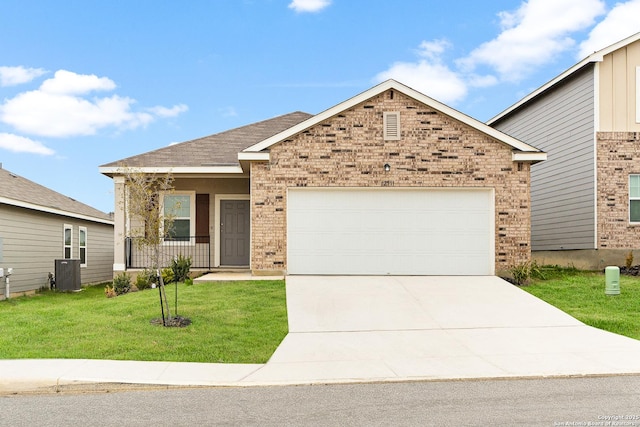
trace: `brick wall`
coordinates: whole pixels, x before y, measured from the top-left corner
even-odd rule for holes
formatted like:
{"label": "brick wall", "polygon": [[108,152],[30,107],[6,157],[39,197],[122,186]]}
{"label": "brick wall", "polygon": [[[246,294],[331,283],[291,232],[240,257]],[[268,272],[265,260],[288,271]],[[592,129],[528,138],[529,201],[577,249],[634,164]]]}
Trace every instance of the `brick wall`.
{"label": "brick wall", "polygon": [[640,174],[640,132],[597,132],[597,184],[598,248],[605,249],[640,248],[640,225],[629,224],[629,174]]}
{"label": "brick wall", "polygon": [[[251,166],[252,239],[252,270],[257,271],[286,270],[286,206],[287,188],[299,186],[316,187],[486,187],[495,189],[495,212],[496,272],[530,258],[530,164],[512,162],[512,148],[496,141],[472,128],[399,93],[390,90],[370,99],[270,148],[271,162],[254,162]],[[400,141],[383,141],[383,115],[384,111],[400,111],[401,137]],[[391,164],[391,171],[385,173],[382,166],[386,163]]]}

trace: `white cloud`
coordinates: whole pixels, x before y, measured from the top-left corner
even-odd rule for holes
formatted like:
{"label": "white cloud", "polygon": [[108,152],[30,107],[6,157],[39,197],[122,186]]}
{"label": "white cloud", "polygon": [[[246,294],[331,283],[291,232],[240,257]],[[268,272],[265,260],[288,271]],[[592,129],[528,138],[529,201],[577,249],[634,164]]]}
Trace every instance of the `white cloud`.
{"label": "white cloud", "polygon": [[40,76],[46,73],[46,70],[38,68],[26,68],[22,66],[16,66],[12,67],[8,66],[0,66],[0,86],[4,87],[17,85],[27,83]]}
{"label": "white cloud", "polygon": [[417,53],[420,58],[417,62],[396,62],[389,69],[378,74],[374,79],[378,82],[394,79],[403,83],[433,98],[445,103],[454,103],[464,98],[467,93],[467,85],[462,76],[442,63],[441,56],[450,45],[446,40],[422,41]]}
{"label": "white cloud", "polygon": [[22,93],[13,98],[6,101],[0,108],[0,118],[3,122],[12,126],[19,131],[40,136],[57,137],[66,137],[84,135],[94,135],[99,129],[109,126],[120,126],[128,128],[134,128],[148,123],[154,119],[148,114],[132,112],[130,108],[133,100],[115,95],[108,98],[100,98],[89,100],[74,96],[48,93],[40,90],[36,90]]}
{"label": "white cloud", "polygon": [[231,106],[226,107],[218,109],[218,110],[222,116],[223,117],[227,118],[228,117],[235,117],[239,116],[235,108]]}
{"label": "white cloud", "polygon": [[154,107],[147,109],[152,113],[160,117],[174,117],[184,112],[188,111],[188,106],[184,104],[178,104],[170,108],[159,106]]}
{"label": "white cloud", "polygon": [[498,79],[492,75],[485,75],[483,76],[475,74],[469,74],[466,78],[468,84],[472,87],[479,87],[481,88],[493,86],[499,83]]}
{"label": "white cloud", "polygon": [[606,4],[600,0],[529,0],[522,3],[519,9],[514,12],[499,12],[502,31],[495,39],[482,44],[468,56],[457,61],[458,65],[470,73],[478,66],[485,65],[496,71],[503,81],[518,81],[529,75],[535,68],[552,61],[556,55],[569,49],[575,45],[575,41],[568,36],[573,32],[582,30],[592,25],[596,17],[604,13]]}
{"label": "white cloud", "polygon": [[55,73],[54,78],[45,80],[41,85],[40,90],[51,94],[76,95],[84,94],[93,91],[110,91],[116,88],[116,84],[111,79],[104,77],[98,77],[95,75],[83,75],[64,70],[59,70]]}
{"label": "white cloud", "polygon": [[188,106],[181,104],[169,108],[158,106],[149,109],[145,112],[138,112],[131,110],[136,100],[118,95],[88,98],[81,96],[93,91],[109,91],[115,89],[115,83],[110,79],[93,75],[83,75],[59,69],[53,78],[43,82],[39,89],[20,93],[14,97],[6,100],[0,106],[0,121],[21,132],[33,135],[52,137],[66,137],[96,134],[101,129],[111,127],[122,129],[132,129],[145,126],[159,117],[173,117],[187,110]]}
{"label": "white cloud", "polygon": [[451,43],[445,39],[439,39],[431,41],[422,41],[417,52],[418,55],[426,59],[433,61],[440,61],[440,57],[447,49],[451,47]]}
{"label": "white cloud", "polygon": [[591,54],[640,31],[640,26],[638,20],[640,16],[640,0],[633,0],[623,3],[617,3],[614,7],[601,22],[596,25],[591,31],[588,38],[580,44],[580,48],[578,54],[578,60],[582,59]]}
{"label": "white cloud", "polygon": [[37,141],[17,135],[8,133],[0,133],[0,149],[3,149],[14,152],[20,152],[44,155],[53,155],[55,152],[41,143]]}
{"label": "white cloud", "polygon": [[327,7],[331,4],[331,0],[294,0],[287,6],[299,13],[308,12],[317,12]]}

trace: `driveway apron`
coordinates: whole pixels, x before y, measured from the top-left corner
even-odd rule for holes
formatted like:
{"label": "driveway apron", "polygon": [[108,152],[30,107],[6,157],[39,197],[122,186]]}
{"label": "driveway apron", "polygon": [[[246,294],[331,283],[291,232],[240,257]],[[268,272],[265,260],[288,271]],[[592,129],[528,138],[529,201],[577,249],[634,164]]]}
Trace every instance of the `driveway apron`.
{"label": "driveway apron", "polygon": [[572,317],[501,279],[493,276],[288,276],[286,280],[289,333],[266,365],[244,380],[261,383],[372,381],[418,379],[448,379],[623,374],[640,373],[640,341],[607,332],[587,326]]}

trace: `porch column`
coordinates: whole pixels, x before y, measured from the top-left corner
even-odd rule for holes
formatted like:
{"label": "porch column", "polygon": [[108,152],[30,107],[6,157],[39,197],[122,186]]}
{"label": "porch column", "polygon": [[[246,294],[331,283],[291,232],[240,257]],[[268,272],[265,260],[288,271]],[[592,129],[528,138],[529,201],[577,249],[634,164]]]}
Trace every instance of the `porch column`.
{"label": "porch column", "polygon": [[118,272],[125,271],[126,267],[125,260],[125,248],[126,226],[125,203],[125,177],[121,176],[114,176],[114,194],[115,198],[114,215],[114,260],[113,269],[114,273]]}

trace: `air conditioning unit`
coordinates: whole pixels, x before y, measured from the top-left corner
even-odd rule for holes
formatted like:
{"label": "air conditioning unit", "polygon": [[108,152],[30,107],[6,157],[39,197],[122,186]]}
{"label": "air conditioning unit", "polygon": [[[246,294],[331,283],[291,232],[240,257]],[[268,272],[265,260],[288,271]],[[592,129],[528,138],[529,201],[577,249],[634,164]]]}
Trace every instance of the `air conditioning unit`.
{"label": "air conditioning unit", "polygon": [[55,262],[55,275],[56,289],[59,291],[79,291],[81,288],[80,261],[79,259],[57,259]]}

